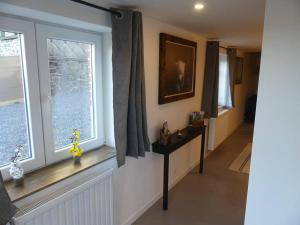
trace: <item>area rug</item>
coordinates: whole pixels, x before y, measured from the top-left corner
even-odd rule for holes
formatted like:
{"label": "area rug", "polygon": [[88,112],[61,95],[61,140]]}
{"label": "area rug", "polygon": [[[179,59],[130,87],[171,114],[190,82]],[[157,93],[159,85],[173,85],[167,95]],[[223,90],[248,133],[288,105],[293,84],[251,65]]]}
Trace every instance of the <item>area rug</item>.
{"label": "area rug", "polygon": [[252,143],[248,143],[247,145],[234,161],[231,164],[229,168],[230,170],[235,171],[241,173],[249,174],[250,168],[251,157]]}

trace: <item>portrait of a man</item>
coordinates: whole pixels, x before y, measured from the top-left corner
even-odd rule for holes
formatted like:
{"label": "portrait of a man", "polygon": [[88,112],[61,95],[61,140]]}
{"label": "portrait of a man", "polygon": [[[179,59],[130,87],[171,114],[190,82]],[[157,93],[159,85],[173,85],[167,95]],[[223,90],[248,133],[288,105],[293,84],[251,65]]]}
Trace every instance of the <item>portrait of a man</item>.
{"label": "portrait of a man", "polygon": [[195,80],[195,74],[196,52],[197,45],[193,42],[176,37],[165,34],[161,34],[160,53],[160,82],[159,99],[159,103],[162,104],[194,96]]}

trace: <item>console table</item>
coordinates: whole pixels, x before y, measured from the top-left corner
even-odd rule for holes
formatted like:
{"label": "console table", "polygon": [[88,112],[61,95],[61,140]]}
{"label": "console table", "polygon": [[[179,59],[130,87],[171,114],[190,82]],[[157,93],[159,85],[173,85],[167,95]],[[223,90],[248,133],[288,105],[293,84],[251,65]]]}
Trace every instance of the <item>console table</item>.
{"label": "console table", "polygon": [[206,126],[202,126],[197,128],[187,127],[185,129],[181,130],[182,136],[178,137],[177,133],[171,135],[170,139],[170,143],[167,145],[161,145],[158,141],[152,144],[153,152],[164,155],[164,165],[163,186],[163,209],[166,210],[168,209],[168,193],[169,171],[169,155],[187,143],[201,135],[202,135],[201,147],[200,156],[200,162],[199,173],[203,173],[204,154],[205,134]]}

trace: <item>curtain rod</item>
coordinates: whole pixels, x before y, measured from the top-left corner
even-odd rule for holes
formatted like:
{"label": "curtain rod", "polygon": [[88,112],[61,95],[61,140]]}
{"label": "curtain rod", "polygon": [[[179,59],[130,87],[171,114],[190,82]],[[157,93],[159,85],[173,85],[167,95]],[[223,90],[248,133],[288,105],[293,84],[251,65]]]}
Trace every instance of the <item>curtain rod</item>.
{"label": "curtain rod", "polygon": [[84,5],[94,8],[104,11],[108,12],[117,16],[118,17],[122,17],[122,14],[118,11],[110,9],[100,6],[84,1],[80,0],[69,0],[83,5]]}

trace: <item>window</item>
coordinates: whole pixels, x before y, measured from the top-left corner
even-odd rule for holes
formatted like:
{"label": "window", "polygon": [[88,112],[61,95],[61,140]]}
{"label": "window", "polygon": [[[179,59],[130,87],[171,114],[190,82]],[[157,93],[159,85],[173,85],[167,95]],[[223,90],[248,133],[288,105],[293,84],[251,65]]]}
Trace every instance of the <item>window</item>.
{"label": "window", "polygon": [[32,22],[21,21],[0,16],[0,150],[0,167],[5,179],[9,177],[8,172],[10,159],[17,145],[24,146],[22,165],[26,171],[33,170],[37,168],[69,157],[67,150],[70,144],[70,137],[74,128],[79,129],[81,136],[81,144],[85,151],[101,146],[104,142],[102,110],[101,46],[101,36],[73,30],[31,23]]}
{"label": "window", "polygon": [[40,79],[42,94],[46,99],[43,103],[43,116],[44,132],[46,151],[46,158],[48,163],[56,162],[60,159],[68,157],[67,149],[70,142],[69,138],[74,128],[78,128],[81,135],[81,145],[85,150],[95,148],[100,146],[104,143],[102,109],[101,59],[101,40],[99,35],[91,34],[57,27],[42,25],[37,25],[37,41],[39,60]]}
{"label": "window", "polygon": [[37,67],[36,46],[34,34],[34,25],[29,22],[22,21],[0,17],[0,130],[0,167],[2,170],[4,178],[9,176],[8,170],[10,159],[17,145],[24,145],[24,150],[22,157],[22,163],[25,170],[32,170],[45,164],[44,153],[38,150],[43,148],[43,140],[41,120],[41,113]]}
{"label": "window", "polygon": [[228,58],[227,54],[223,53],[220,53],[219,56],[219,91],[218,100],[219,110],[221,110],[225,108],[230,108],[232,105],[231,101],[230,84],[229,71]]}
{"label": "window", "polygon": [[24,152],[22,156],[22,160],[32,158],[32,154],[30,145],[28,123],[26,105],[24,79],[24,73],[22,64],[24,60],[22,54],[21,40],[23,37],[23,33],[13,33],[2,31],[0,31],[1,35],[0,42],[0,96],[0,117],[1,131],[0,142],[5,144],[0,145],[0,166],[4,166],[9,163],[9,159],[13,154],[17,142],[24,146]]}
{"label": "window", "polygon": [[[95,135],[93,101],[94,96],[93,89],[93,74],[92,70],[93,66],[92,60],[93,56],[92,53],[93,45],[91,44],[77,42],[51,38],[47,38],[47,44],[49,68],[51,91],[51,107],[52,109],[51,116],[54,138],[54,142],[55,150],[58,151],[69,145],[68,137],[72,131],[72,128],[78,128],[81,132],[81,140],[84,141],[95,139]],[[60,112],[65,111],[64,114]]]}

